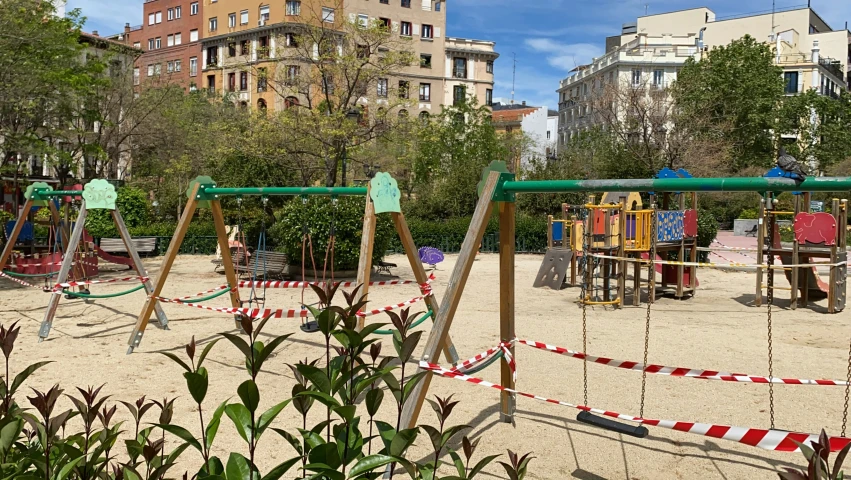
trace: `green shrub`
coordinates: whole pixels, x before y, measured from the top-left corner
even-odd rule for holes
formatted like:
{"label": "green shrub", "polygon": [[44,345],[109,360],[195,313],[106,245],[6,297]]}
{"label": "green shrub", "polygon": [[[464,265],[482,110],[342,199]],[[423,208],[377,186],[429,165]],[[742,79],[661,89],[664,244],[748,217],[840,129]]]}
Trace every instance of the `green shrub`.
{"label": "green shrub", "polygon": [[[707,211],[703,210],[698,210],[698,246],[705,248],[710,247],[711,243],[716,239],[718,230],[718,225],[715,218]],[[707,261],[709,252],[699,252],[699,257],[700,261]]]}
{"label": "green shrub", "polygon": [[[310,197],[305,204],[299,199],[292,200],[276,213],[276,222],[268,230],[269,243],[274,242],[278,249],[289,255],[292,265],[301,264],[302,250],[303,226],[306,226],[312,240],[313,250],[313,258],[318,270],[322,269],[329,238],[332,219],[334,220],[336,234],[334,260],[334,270],[352,270],[358,267],[363,224],[364,197],[343,197],[339,199],[336,208],[329,197]],[[374,239],[373,262],[379,261],[390,246],[391,239],[396,236],[389,214],[381,214],[378,218]],[[312,268],[309,249],[305,254],[306,268]]]}
{"label": "green shrub", "polygon": [[739,219],[757,219],[759,214],[758,209],[754,208],[748,208],[741,211],[738,216]]}
{"label": "green shrub", "polygon": [[[148,224],[151,218],[149,205],[146,191],[133,187],[122,187],[117,190],[117,198],[116,205],[128,229]],[[106,210],[99,209],[89,211],[86,221],[86,230],[94,237],[117,237],[118,233],[114,225],[110,212]]]}

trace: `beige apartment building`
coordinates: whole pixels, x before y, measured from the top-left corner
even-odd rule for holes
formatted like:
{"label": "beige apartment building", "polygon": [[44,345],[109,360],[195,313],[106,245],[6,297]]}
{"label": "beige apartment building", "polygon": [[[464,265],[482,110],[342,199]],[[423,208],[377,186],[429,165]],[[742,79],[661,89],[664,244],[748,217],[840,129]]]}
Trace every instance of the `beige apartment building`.
{"label": "beige apartment building", "polygon": [[688,58],[698,58],[712,47],[725,45],[746,35],[773,45],[776,53],[776,64],[783,69],[787,95],[796,94],[814,88],[824,95],[834,96],[848,87],[851,52],[851,34],[846,30],[834,30],[811,8],[796,8],[765,14],[718,18],[712,10],[701,7],[692,9],[640,17],[634,22],[624,24],[621,34],[606,38],[606,54],[574,70],[570,76],[562,80],[559,87],[559,109],[558,146],[563,147],[575,135],[593,126],[595,121],[590,109],[590,101],[595,90],[610,82],[646,88],[649,95],[654,90],[663,89],[676,79],[678,71]]}

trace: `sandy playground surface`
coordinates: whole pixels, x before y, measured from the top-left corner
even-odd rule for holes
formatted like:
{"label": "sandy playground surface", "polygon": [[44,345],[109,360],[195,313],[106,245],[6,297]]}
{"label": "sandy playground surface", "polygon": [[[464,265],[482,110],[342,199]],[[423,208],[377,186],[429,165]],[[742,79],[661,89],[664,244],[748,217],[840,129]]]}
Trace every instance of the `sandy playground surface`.
{"label": "sandy playground surface", "polygon": [[[626,437],[575,422],[576,410],[520,397],[515,426],[499,422],[499,394],[494,390],[439,377],[432,381],[432,393],[463,400],[451,416],[451,424],[470,424],[472,437],[483,437],[476,457],[512,450],[535,453],[528,478],[547,479],[737,479],[776,478],[780,467],[802,465],[799,453],[774,453],[726,441],[652,427],[646,439]],[[145,297],[140,293],[90,304],[62,299],[49,341],[39,344],[36,336],[47,302],[47,295],[0,280],[0,305],[6,325],[18,318],[23,326],[14,357],[14,368],[45,359],[56,361],[31,377],[30,387],[46,388],[58,381],[65,388],[106,383],[105,390],[116,399],[132,401],[142,395],[155,398],[179,396],[173,421],[197,432],[196,417],[179,367],[157,352],[170,351],[183,355],[182,346],[193,335],[202,343],[233,327],[232,317],[178,305],[165,305],[171,331],[149,328],[139,350],[126,356],[126,341]],[[691,300],[661,299],[653,306],[650,363],[767,375],[766,309],[753,307],[754,274],[703,269],[699,293]],[[774,314],[774,373],[781,377],[845,379],[849,338],[849,312],[827,316],[825,300],[808,309],[789,310],[788,292],[778,292]],[[648,375],[646,417],[768,428],[768,386]],[[517,255],[516,263],[517,336],[581,351],[581,309],[574,303],[579,289],[555,291],[530,287],[543,257],[536,255]],[[498,255],[481,255],[475,263],[450,334],[462,358],[470,357],[498,344]],[[842,419],[844,387],[780,385],[775,386],[777,428],[816,434],[823,427],[838,436]],[[582,361],[518,345],[518,389],[574,403],[582,403]],[[589,354],[642,361],[645,306],[619,309],[588,309]],[[300,332],[297,319],[271,321],[265,334],[294,333],[259,378],[264,407],[288,397],[295,379],[285,364],[322,355],[321,337]],[[589,405],[638,415],[641,373],[589,364]],[[188,295],[223,284],[224,276],[214,273],[209,256],[179,256],[164,294],[170,297]],[[235,395],[237,385],[245,379],[236,349],[223,341],[212,352],[208,366],[212,383],[206,400],[210,406]],[[263,439],[259,462],[263,471],[293,455],[291,448],[271,433]],[[416,286],[373,288],[372,305],[387,305],[416,296]],[[244,448],[241,440],[226,419],[214,446],[217,455]],[[300,290],[274,290],[268,294],[267,307],[297,308]],[[441,299],[457,256],[449,255],[436,273],[435,292]],[[301,420],[294,408],[287,407],[276,424],[293,432]],[[414,278],[403,256],[388,258],[400,266],[393,273],[404,279]],[[499,383],[499,370],[495,365],[478,375],[485,379]],[[505,478],[501,467],[493,463],[486,478]],[[430,408],[426,405],[420,422],[436,422]],[[151,274],[158,275],[159,258],[146,261]],[[413,457],[420,458],[428,441],[422,436]],[[97,288],[97,292],[124,290],[121,283]],[[389,421],[395,414],[387,402],[380,416]],[[228,306],[224,297],[208,302],[216,306]],[[324,418],[324,409],[315,408],[310,415]],[[780,275],[776,284],[788,285]],[[130,419],[122,409],[119,419]],[[123,272],[103,276],[126,276]]]}

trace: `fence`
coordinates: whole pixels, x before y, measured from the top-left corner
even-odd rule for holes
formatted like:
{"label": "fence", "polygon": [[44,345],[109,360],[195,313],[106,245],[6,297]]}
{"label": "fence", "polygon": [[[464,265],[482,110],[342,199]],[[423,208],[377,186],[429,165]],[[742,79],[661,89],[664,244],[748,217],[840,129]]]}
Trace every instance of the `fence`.
{"label": "fence", "polygon": [[[459,253],[464,239],[464,235],[421,235],[414,238],[416,246],[427,246],[436,248],[445,253]],[[544,231],[542,235],[517,235],[515,241],[515,250],[519,253],[543,253],[547,251],[546,234]],[[482,241],[480,252],[487,253],[498,253],[499,249],[499,232],[493,233],[485,234]],[[393,241],[390,248],[389,252],[396,253],[404,253],[404,249],[397,239]]]}

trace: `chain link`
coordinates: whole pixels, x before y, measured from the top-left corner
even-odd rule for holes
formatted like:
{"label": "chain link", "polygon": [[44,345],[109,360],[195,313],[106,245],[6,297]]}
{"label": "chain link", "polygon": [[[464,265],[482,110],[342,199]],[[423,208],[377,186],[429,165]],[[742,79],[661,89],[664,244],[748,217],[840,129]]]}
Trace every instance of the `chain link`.
{"label": "chain link", "polygon": [[582,252],[583,256],[581,264],[583,268],[583,280],[581,292],[582,314],[582,327],[583,351],[586,355],[583,358],[583,405],[588,405],[588,386],[587,363],[587,302],[591,299],[588,291],[591,281],[591,276],[593,273],[593,266],[589,271],[589,256],[588,258],[589,244],[589,215],[586,208],[584,212],[585,222],[583,232]]}
{"label": "chain link", "polygon": [[767,325],[768,347],[768,367],[769,389],[769,401],[770,427],[773,431],[775,427],[774,393],[773,382],[773,343],[772,320],[772,309],[774,297],[774,259],[774,253],[772,252],[774,235],[774,230],[776,218],[770,211],[774,208],[770,194],[767,198],[767,203],[769,206],[768,229],[769,242],[767,262],[768,267],[767,276]]}
{"label": "chain link", "polygon": [[646,312],[644,348],[643,362],[644,366],[642,373],[641,389],[639,417],[644,418],[646,386],[646,375],[647,377],[646,367],[648,363],[649,344],[651,313],[651,306],[653,302],[655,294],[655,276],[656,274],[654,262],[656,258],[656,234],[657,222],[655,208],[656,208],[655,202],[651,207],[653,211],[651,215],[651,240],[650,265],[648,297]]}
{"label": "chain link", "polygon": [[847,375],[845,390],[844,404],[842,425],[841,432],[841,436],[844,437],[846,436],[846,431],[848,414],[849,404],[849,395],[851,392],[851,345],[850,343],[849,348]]}

